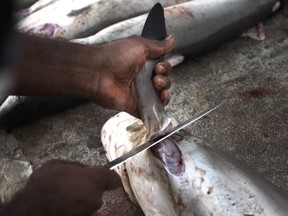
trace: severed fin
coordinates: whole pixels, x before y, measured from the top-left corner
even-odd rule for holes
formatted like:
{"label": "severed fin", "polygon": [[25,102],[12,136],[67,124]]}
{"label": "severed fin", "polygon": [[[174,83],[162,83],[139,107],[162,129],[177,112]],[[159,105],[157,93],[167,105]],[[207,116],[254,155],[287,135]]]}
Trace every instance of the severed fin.
{"label": "severed fin", "polygon": [[167,37],[167,33],[166,28],[164,14],[162,6],[160,3],[156,3],[150,11],[142,31],[141,36],[146,38],[149,39],[159,40],[163,40]]}
{"label": "severed fin", "polygon": [[[145,126],[148,131],[148,136],[151,140],[168,132],[171,127],[172,129],[172,121],[168,116],[160,99],[158,93],[155,89],[153,85],[152,79],[153,75],[153,70],[155,65],[161,58],[155,59],[149,59],[146,61],[144,66],[140,68],[135,77],[136,89],[138,100],[138,111],[143,122]],[[161,4],[157,2],[150,11],[146,20],[142,31],[141,36],[148,39],[157,40],[164,40],[167,36],[166,26],[165,22],[164,11]]]}

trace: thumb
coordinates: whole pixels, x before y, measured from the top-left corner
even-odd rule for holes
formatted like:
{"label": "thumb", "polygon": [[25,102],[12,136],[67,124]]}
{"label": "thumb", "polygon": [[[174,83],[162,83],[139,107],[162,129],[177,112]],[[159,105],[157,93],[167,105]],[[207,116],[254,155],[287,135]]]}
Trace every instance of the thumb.
{"label": "thumb", "polygon": [[171,52],[175,45],[176,39],[174,34],[169,34],[165,39],[161,41],[153,40],[147,40],[146,46],[147,50],[146,52],[147,54],[147,59],[152,58],[156,58]]}

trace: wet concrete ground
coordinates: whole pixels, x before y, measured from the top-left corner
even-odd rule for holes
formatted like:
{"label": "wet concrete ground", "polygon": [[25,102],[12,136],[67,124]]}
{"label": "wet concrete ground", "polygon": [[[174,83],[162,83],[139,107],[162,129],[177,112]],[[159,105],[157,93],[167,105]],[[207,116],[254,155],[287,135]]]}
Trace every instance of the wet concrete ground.
{"label": "wet concrete ground", "polygon": [[[190,59],[174,68],[172,76],[174,81],[171,91],[171,100],[167,108],[168,113],[180,121],[184,120],[224,99],[228,99],[227,103],[217,110],[187,128],[193,135],[204,139],[215,148],[225,152],[243,164],[248,166],[262,175],[288,194],[288,68],[288,6],[265,23],[266,40],[261,42],[242,37],[236,39],[224,45],[212,52],[196,59]],[[42,161],[51,158],[57,158],[80,161],[92,165],[102,165],[107,161],[100,140],[100,131],[103,124],[117,112],[103,109],[90,102],[78,107],[35,120],[8,131],[4,130],[0,131],[0,194],[1,202],[6,202],[18,189],[22,187],[34,168]],[[130,203],[123,192],[117,191],[115,196],[106,195],[106,210],[102,211],[101,215],[109,215],[109,203],[118,203],[126,215],[142,215],[141,210]]]}

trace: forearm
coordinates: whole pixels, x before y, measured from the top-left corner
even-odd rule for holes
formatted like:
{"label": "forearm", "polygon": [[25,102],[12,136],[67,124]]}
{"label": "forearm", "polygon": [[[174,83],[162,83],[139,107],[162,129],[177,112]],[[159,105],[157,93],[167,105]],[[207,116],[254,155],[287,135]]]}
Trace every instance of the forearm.
{"label": "forearm", "polygon": [[100,53],[101,48],[72,43],[64,41],[41,38],[24,34],[20,34],[20,48],[18,58],[15,69],[15,75],[13,84],[9,94],[14,95],[45,96],[67,96],[74,97],[89,98],[92,93],[97,87],[97,75],[95,71],[95,65]]}

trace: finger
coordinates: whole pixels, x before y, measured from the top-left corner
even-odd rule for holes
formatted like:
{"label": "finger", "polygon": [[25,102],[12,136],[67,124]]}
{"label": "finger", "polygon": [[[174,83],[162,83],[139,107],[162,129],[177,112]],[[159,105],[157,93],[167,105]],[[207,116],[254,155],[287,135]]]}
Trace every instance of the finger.
{"label": "finger", "polygon": [[158,63],[157,63],[154,68],[154,72],[159,75],[166,76],[167,76],[171,73],[172,69],[172,67],[170,63],[171,62],[166,61],[162,61]]}
{"label": "finger", "polygon": [[166,106],[169,102],[170,98],[169,91],[168,90],[165,90],[161,91],[160,95],[160,99],[163,105]]}
{"label": "finger", "polygon": [[120,178],[116,172],[111,170],[105,169],[106,170],[105,177],[106,175],[105,182],[105,186],[106,190],[110,190],[115,189],[121,187],[122,187],[122,182]]}
{"label": "finger", "polygon": [[150,40],[146,39],[146,54],[147,59],[152,58],[156,58],[171,52],[175,45],[175,41],[176,41],[175,35],[173,35],[171,34],[163,40],[161,41],[154,40]]}
{"label": "finger", "polygon": [[166,90],[170,88],[172,83],[171,79],[168,77],[167,77],[160,75],[155,75],[153,78],[153,82],[154,88],[158,91]]}
{"label": "finger", "polygon": [[94,167],[92,170],[93,175],[99,186],[101,185],[101,190],[102,188],[103,192],[106,190],[110,190],[115,189],[119,187],[122,187],[122,183],[120,178],[115,171],[105,168]]}

